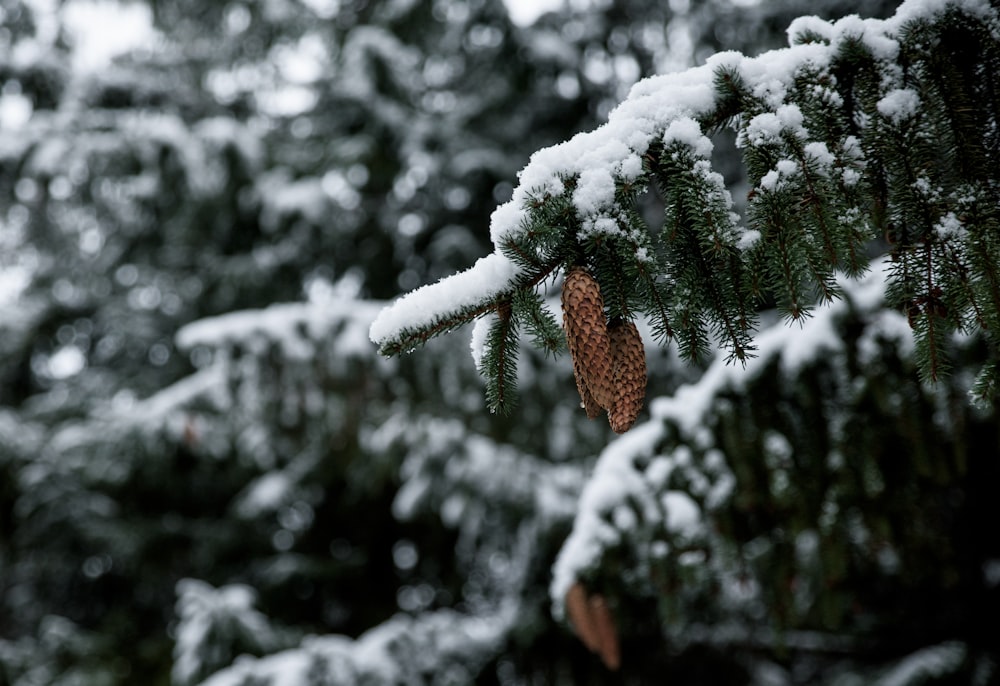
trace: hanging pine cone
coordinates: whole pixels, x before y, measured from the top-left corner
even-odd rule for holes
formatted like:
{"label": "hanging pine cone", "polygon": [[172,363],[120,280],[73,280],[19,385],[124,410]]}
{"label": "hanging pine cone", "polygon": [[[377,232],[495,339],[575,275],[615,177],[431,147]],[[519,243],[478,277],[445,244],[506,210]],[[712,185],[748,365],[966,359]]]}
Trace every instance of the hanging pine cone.
{"label": "hanging pine cone", "polygon": [[[609,409],[614,401],[613,367],[603,302],[599,284],[583,267],[574,267],[567,272],[562,289],[563,323],[578,385],[585,408],[588,403],[587,390],[593,400],[600,408]],[[587,416],[597,416],[591,414],[590,408]]]}
{"label": "hanging pine cone", "polygon": [[614,432],[621,434],[628,430],[635,422],[642,408],[646,391],[647,375],[644,345],[636,325],[630,321],[617,320],[608,327],[608,331],[613,362],[613,377],[615,393],[614,402],[608,412],[609,422]]}
{"label": "hanging pine cone", "polygon": [[620,648],[617,630],[610,606],[604,597],[599,594],[590,595],[582,584],[577,580],[568,591],[565,599],[567,615],[575,631],[588,650],[598,655],[610,671],[619,670],[621,659]]}
{"label": "hanging pine cone", "polygon": [[585,411],[589,419],[595,419],[605,410],[597,403],[584,380],[584,375],[580,369],[578,360],[574,357],[573,364],[574,376],[579,394],[581,398],[581,405]]}

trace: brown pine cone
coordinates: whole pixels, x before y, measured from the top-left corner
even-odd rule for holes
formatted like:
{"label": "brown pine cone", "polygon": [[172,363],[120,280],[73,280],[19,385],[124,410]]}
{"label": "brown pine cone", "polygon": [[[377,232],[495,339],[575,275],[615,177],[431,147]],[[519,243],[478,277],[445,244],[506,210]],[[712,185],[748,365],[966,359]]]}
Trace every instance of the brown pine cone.
{"label": "brown pine cone", "polygon": [[611,609],[603,596],[599,595],[592,595],[589,600],[590,608],[590,616],[596,631],[598,646],[596,651],[607,668],[612,671],[618,671],[621,661],[619,641],[615,624]]}
{"label": "brown pine cone", "polygon": [[579,367],[579,362],[574,357],[573,364],[574,376],[579,394],[581,398],[581,405],[585,411],[589,419],[594,419],[601,415],[604,411],[594,398],[584,380],[584,376]]}
{"label": "brown pine cone", "polygon": [[615,390],[614,403],[608,412],[609,422],[614,432],[621,434],[628,430],[635,422],[642,408],[646,391],[647,373],[644,346],[638,330],[634,322],[617,320],[608,327],[613,363],[613,378]]}
{"label": "brown pine cone", "polygon": [[566,275],[562,289],[563,323],[578,385],[585,408],[588,400],[583,390],[584,386],[599,407],[605,409],[612,407],[614,396],[613,365],[602,296],[598,282],[582,267],[573,267]]}
{"label": "brown pine cone", "polygon": [[575,582],[568,592],[565,598],[567,614],[571,624],[585,646],[592,652],[596,652],[600,646],[600,638],[597,632],[597,628],[592,620],[590,602],[585,587],[579,582]]}
{"label": "brown pine cone", "polygon": [[615,671],[619,669],[621,661],[620,647],[617,630],[610,606],[601,594],[590,595],[581,582],[577,581],[571,587],[565,597],[567,615],[573,628],[588,650],[598,655],[609,670]]}

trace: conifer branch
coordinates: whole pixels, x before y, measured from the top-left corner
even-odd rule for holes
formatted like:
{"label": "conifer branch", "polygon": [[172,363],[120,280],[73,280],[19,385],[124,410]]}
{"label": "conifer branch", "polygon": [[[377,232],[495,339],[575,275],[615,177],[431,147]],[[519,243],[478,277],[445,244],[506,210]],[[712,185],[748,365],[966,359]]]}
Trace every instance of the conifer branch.
{"label": "conifer branch", "polygon": [[489,330],[482,366],[486,382],[486,392],[488,408],[491,412],[506,414],[516,402],[517,374],[517,362],[519,347],[517,321],[513,316],[512,307],[509,302],[505,301],[498,304],[496,312],[496,318]]}
{"label": "conifer branch", "polygon": [[[1000,91],[995,76],[1000,67],[1000,11],[977,0],[941,0],[932,7],[910,2],[899,10],[905,19],[828,22],[805,18],[791,28],[791,48],[750,59],[734,53],[718,55],[702,67],[641,82],[601,128],[534,155],[512,200],[495,211],[490,228],[497,255],[513,265],[502,282],[480,299],[376,338],[384,355],[407,350],[507,302],[542,347],[551,350],[551,323],[539,318],[538,304],[519,295],[561,265],[586,264],[603,288],[608,317],[646,314],[660,343],[676,338],[683,357],[694,360],[709,352],[712,337],[728,348],[731,358],[745,359],[752,349],[754,314],[750,299],[767,302],[772,295],[785,316],[799,320],[840,295],[835,269],[856,277],[865,272],[865,241],[884,234],[894,260],[885,295],[904,310],[917,336],[919,365],[925,379],[938,379],[946,369],[945,344],[954,328],[1000,332],[1000,221],[996,207],[1000,206]],[[704,132],[726,127],[735,130],[750,185],[745,226],[732,213],[729,192],[711,166],[711,144]],[[665,201],[664,223],[650,233],[635,210],[635,198],[651,184]]]}
{"label": "conifer branch", "polygon": [[552,314],[545,307],[539,295],[533,289],[522,289],[516,292],[511,302],[514,315],[520,321],[524,323],[526,329],[532,336],[533,345],[554,356],[566,348],[565,337],[562,329]]}

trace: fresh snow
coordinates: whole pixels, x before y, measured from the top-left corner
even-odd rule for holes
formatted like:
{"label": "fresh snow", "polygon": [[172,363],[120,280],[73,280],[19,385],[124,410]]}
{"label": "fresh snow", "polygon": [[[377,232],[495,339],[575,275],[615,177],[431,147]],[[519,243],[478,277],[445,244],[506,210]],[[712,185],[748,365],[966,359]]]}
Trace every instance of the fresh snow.
{"label": "fresh snow", "polygon": [[911,89],[893,89],[876,103],[876,107],[881,115],[890,120],[893,124],[898,125],[912,118],[918,112],[920,105],[920,99],[917,93]]}
{"label": "fresh snow", "polygon": [[[913,348],[913,334],[902,315],[883,308],[885,283],[890,264],[885,260],[873,262],[870,271],[861,279],[838,278],[846,296],[803,321],[791,336],[787,325],[778,323],[767,328],[756,338],[757,356],[748,360],[745,367],[730,364],[720,355],[696,382],[682,386],[671,396],[652,399],[649,422],[637,425],[605,448],[582,492],[573,527],[555,562],[550,590],[556,614],[563,612],[563,599],[572,584],[598,565],[606,549],[622,543],[624,525],[633,530],[639,521],[648,527],[661,521],[669,534],[690,540],[705,532],[704,510],[719,508],[732,493],[736,481],[722,452],[714,448],[707,450],[701,465],[694,464],[687,443],[711,446],[711,438],[705,435],[705,418],[723,391],[741,386],[763,373],[777,359],[781,373],[794,376],[800,367],[833,350],[840,350],[844,344],[835,329],[835,320],[850,308],[873,314],[857,345],[862,360],[873,360],[880,341],[893,342],[904,355]],[[679,430],[679,445],[666,454],[655,454],[669,424]],[[653,555],[664,549],[664,541],[629,534],[634,544],[648,547],[644,554]],[[786,438],[775,434],[767,438],[767,445],[778,457],[790,450]],[[683,470],[689,491],[685,492],[668,488],[673,471]],[[636,519],[621,514],[621,507],[635,508]]]}
{"label": "fresh snow", "polygon": [[512,288],[520,275],[516,265],[501,253],[493,253],[480,259],[469,269],[430,285],[421,287],[382,310],[370,328],[370,337],[373,342],[380,343],[392,340],[404,331],[421,327],[439,320],[448,313],[474,306]]}

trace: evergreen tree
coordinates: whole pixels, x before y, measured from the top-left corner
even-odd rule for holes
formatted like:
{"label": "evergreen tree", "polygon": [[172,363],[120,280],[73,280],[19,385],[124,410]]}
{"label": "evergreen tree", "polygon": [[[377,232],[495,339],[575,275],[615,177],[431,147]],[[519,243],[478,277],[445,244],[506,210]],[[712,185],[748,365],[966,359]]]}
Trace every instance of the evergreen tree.
{"label": "evergreen tree", "polygon": [[[78,70],[71,35],[41,4],[3,1],[0,119],[17,130],[2,137],[0,189],[0,684],[643,683],[987,682],[996,675],[997,543],[978,527],[996,519],[996,415],[965,401],[971,377],[993,353],[980,257],[995,220],[995,127],[971,134],[965,126],[996,123],[989,64],[996,57],[996,13],[984,2],[907,4],[888,22],[798,20],[801,47],[756,58],[713,57],[708,67],[629,85],[721,47],[753,54],[775,46],[768,34],[802,13],[843,16],[844,3],[769,3],[737,13],[723,3],[575,3],[527,27],[513,27],[499,2],[150,2],[148,43],[96,72]],[[560,272],[580,262],[596,276],[617,344],[604,350],[613,390],[628,381],[631,430],[619,440],[576,408],[572,365],[558,320]],[[777,201],[803,197],[855,232],[835,244],[862,246],[854,275],[839,275],[847,260],[821,261],[796,289],[805,318],[789,331],[770,308],[796,304],[768,279],[755,291],[751,277],[784,235],[766,222],[808,233],[817,219]],[[419,355],[380,360],[367,337],[387,297],[443,277],[426,311],[405,297],[376,327],[399,323],[393,311],[426,316],[388,347],[409,348],[482,308],[471,362],[461,336],[438,337]],[[483,229],[495,204],[492,264],[542,277],[499,302],[480,290],[503,286],[477,273],[457,319],[455,271],[490,251]],[[590,144],[621,137],[640,98],[651,115],[625,142],[671,130],[674,147],[615,161],[623,148]],[[929,235],[942,294],[899,290]],[[736,187],[755,187],[743,227],[724,206],[727,190],[709,166],[705,134],[719,129],[711,159]],[[926,387],[915,373],[925,351],[946,353],[952,372]],[[714,353],[711,336],[731,329],[747,354],[745,367]],[[535,155],[515,189],[509,184],[530,153],[608,118],[602,129]],[[636,368],[646,357],[651,412],[637,416]],[[969,334],[936,338],[918,325],[932,315]],[[680,345],[636,353],[635,334],[650,342],[670,330]],[[740,131],[749,182],[722,147]],[[761,85],[754,67],[781,65],[788,78]],[[788,124],[796,106],[812,139],[770,124]],[[667,232],[647,230],[664,203],[673,216]],[[627,258],[626,239],[643,242],[649,261]],[[807,297],[816,283],[838,297],[824,306]],[[794,244],[800,269],[813,266],[811,247]],[[721,246],[705,242],[706,221],[719,222]],[[923,175],[907,182],[900,149]],[[867,256],[887,248],[897,259],[868,264]],[[529,217],[516,241],[501,229]],[[701,254],[722,278],[683,258]],[[703,109],[673,111],[701,92]],[[712,81],[727,68],[746,83]],[[969,263],[965,283],[948,269]],[[791,169],[797,150],[811,164]]]}
{"label": "evergreen tree", "polygon": [[[997,228],[997,10],[986,2],[908,2],[887,20],[801,18],[789,27],[790,47],[751,58],[723,52],[701,67],[640,82],[601,128],[535,154],[512,198],[494,212],[490,227],[495,250],[470,269],[408,294],[381,313],[370,332],[383,354],[394,355],[476,319],[473,347],[492,411],[508,411],[516,393],[519,329],[527,331],[537,346],[556,353],[563,342],[558,319],[535,294],[563,276],[563,325],[583,406],[591,417],[606,411],[615,430],[633,393],[624,380],[634,366],[615,345],[615,328],[642,315],[658,343],[676,342],[682,357],[697,363],[719,346],[723,355],[696,383],[655,404],[640,437],[609,446],[584,490],[573,531],[555,567],[553,601],[591,650],[614,670],[627,658],[641,665],[664,657],[645,642],[652,633],[682,654],[689,649],[726,650],[733,680],[838,678],[856,669],[892,683],[932,679],[985,682],[995,677],[995,610],[994,541],[969,542],[967,526],[997,516],[981,480],[994,484],[997,303],[993,297]],[[713,168],[711,132],[731,128],[741,149],[749,188],[743,223],[722,175]],[[771,305],[802,328],[803,342],[758,331],[760,308]],[[665,214],[651,230],[641,204],[648,188],[655,188]],[[945,380],[954,356],[962,354],[961,377]],[[743,367],[738,375],[718,366],[727,360]],[[903,649],[915,652],[895,663],[888,656]],[[956,335],[974,342],[953,353]],[[961,493],[961,502],[945,504],[946,492]],[[846,296],[847,314],[829,305]],[[854,280],[875,271],[854,293]],[[881,250],[890,259],[868,263]],[[969,364],[980,367],[970,384]]]}
{"label": "evergreen tree", "polygon": [[[657,340],[675,339],[684,358],[703,359],[714,337],[735,361],[753,356],[754,305],[772,299],[791,320],[801,320],[839,295],[833,276],[838,266],[853,276],[865,271],[867,243],[880,238],[892,246],[891,304],[905,309],[917,337],[918,358],[924,379],[937,380],[949,366],[942,350],[951,331],[981,332],[995,351],[1000,301],[994,296],[996,213],[996,85],[990,67],[997,58],[996,15],[986,3],[908,4],[890,20],[865,22],[853,16],[833,24],[806,17],[789,27],[791,48],[750,58],[723,52],[702,67],[641,82],[601,128],[535,155],[513,197],[493,213],[490,231],[496,250],[473,268],[402,298],[374,322],[371,335],[384,354],[394,354],[491,312],[495,315],[481,358],[494,410],[503,410],[514,378],[513,330],[520,324],[551,350],[558,327],[529,293],[556,273],[580,266],[595,274],[608,319],[648,316]],[[711,167],[712,142],[704,133],[728,126],[735,131],[751,187],[743,226],[723,177]],[[639,196],[655,185],[666,212],[661,226],[651,232],[639,210]],[[999,374],[990,359],[977,380],[977,399],[991,400]]]}

